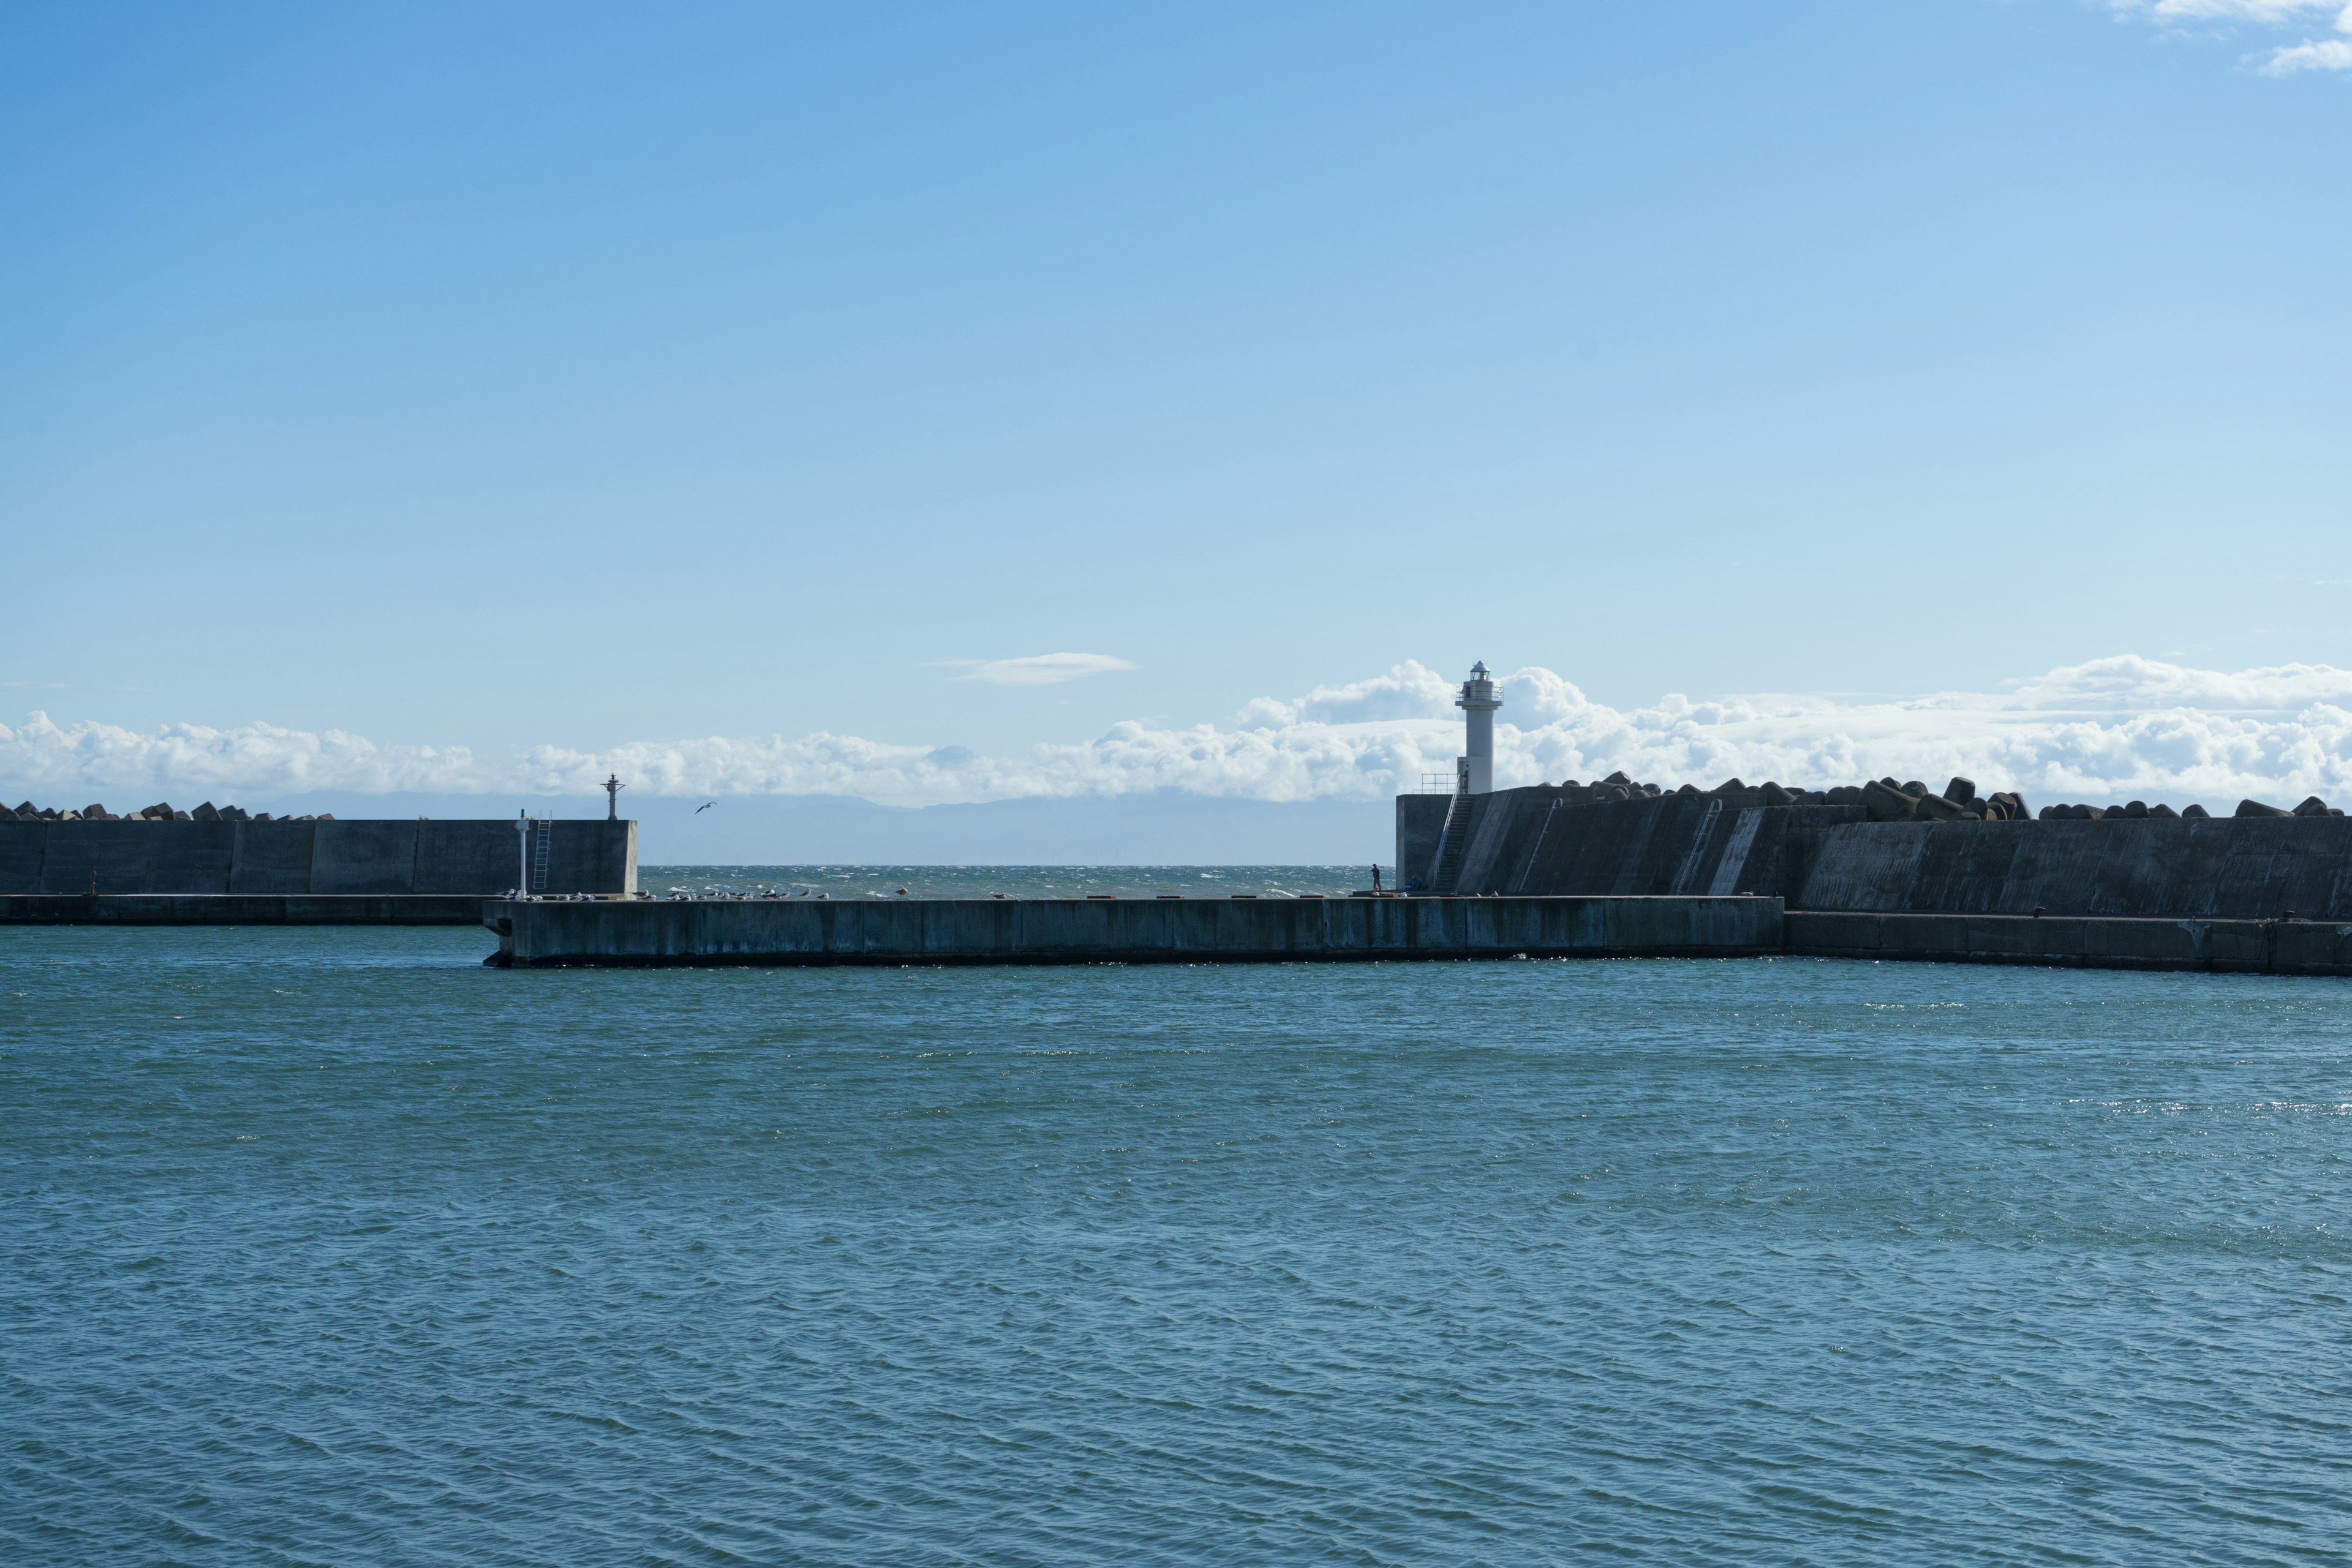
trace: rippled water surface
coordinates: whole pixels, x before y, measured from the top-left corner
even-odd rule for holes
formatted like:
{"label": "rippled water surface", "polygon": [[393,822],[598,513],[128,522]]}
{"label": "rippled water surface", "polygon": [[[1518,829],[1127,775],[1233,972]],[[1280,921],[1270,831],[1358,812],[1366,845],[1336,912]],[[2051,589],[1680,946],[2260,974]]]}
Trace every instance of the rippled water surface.
{"label": "rippled water surface", "polygon": [[2352,1544],[2352,1310],[2346,1300],[2352,994],[2339,982],[1766,962],[877,971],[496,972],[481,931],[54,930],[0,928],[0,1559],[11,1563],[2328,1563]]}

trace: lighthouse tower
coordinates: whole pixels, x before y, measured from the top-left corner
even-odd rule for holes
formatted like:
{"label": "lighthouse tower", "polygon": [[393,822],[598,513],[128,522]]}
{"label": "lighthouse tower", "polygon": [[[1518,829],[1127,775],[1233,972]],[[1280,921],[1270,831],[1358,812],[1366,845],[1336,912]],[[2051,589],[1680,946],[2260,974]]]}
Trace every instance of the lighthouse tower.
{"label": "lighthouse tower", "polygon": [[1475,666],[1469,678],[1463,685],[1455,704],[1465,713],[1465,754],[1459,759],[1457,773],[1457,793],[1476,795],[1493,791],[1493,713],[1503,705],[1483,659]]}

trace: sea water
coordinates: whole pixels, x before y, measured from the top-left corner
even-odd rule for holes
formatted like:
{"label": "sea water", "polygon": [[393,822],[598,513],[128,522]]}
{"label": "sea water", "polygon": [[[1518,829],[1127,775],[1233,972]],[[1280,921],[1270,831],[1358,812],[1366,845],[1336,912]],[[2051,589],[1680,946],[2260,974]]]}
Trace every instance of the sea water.
{"label": "sea water", "polygon": [[2341,981],[1777,961],[656,972],[490,970],[480,931],[0,928],[0,1560],[9,1563],[2335,1563],[2352,1550],[2352,993]]}
{"label": "sea water", "polygon": [[[650,866],[641,871],[640,890],[654,897],[688,898],[752,894],[783,897],[978,899],[1002,895],[1010,898],[1150,897],[1178,895],[1193,898],[1337,896],[1372,887],[1370,863],[1352,866]],[[1395,889],[1392,866],[1379,867],[1384,889]]]}

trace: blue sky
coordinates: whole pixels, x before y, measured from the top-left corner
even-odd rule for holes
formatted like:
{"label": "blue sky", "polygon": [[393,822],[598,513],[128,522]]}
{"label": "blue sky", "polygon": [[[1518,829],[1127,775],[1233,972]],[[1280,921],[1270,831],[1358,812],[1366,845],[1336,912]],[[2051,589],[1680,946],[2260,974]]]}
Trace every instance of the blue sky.
{"label": "blue sky", "polygon": [[2352,15],[2289,0],[1884,0],[1878,4],[1245,7],[18,6],[0,15],[1,723],[327,735],[496,758],[704,737],[833,737],[1006,757],[1097,742],[1124,721],[1169,734],[1420,663],[1556,670],[1592,703],[1641,711],[1668,694],[1978,692],[2121,656],[2205,671],[2352,663]]}

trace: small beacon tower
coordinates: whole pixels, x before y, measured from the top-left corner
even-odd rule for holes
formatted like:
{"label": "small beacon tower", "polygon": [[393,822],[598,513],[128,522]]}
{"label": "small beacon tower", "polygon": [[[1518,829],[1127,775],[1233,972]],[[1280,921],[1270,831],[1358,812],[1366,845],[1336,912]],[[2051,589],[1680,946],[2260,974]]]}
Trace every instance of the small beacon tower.
{"label": "small beacon tower", "polygon": [[1503,705],[1484,660],[1475,665],[1469,679],[1463,684],[1455,704],[1465,713],[1465,753],[1458,760],[1456,793],[1475,795],[1491,793],[1493,786],[1493,713]]}

